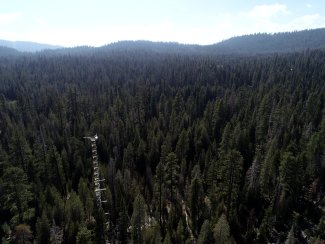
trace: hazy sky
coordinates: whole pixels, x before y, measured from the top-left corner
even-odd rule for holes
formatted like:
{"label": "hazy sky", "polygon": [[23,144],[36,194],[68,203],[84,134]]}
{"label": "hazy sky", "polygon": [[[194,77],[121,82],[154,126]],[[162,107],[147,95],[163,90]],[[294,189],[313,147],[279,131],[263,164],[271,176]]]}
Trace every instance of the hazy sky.
{"label": "hazy sky", "polygon": [[252,33],[265,32],[269,33],[325,27],[325,0],[311,0],[301,1],[297,0],[275,1],[233,0],[97,0],[0,0],[0,39],[32,41],[66,46],[87,45],[98,46],[121,40],[173,41],[183,43],[210,44],[215,43],[233,36]]}

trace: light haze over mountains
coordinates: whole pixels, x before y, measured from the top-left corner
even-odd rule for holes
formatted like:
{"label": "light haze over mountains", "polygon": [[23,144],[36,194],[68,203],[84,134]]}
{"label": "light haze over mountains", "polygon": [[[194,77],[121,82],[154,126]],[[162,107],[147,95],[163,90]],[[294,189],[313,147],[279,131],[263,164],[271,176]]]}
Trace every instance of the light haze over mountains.
{"label": "light haze over mountains", "polygon": [[109,52],[113,50],[130,50],[158,52],[177,53],[196,53],[219,54],[250,54],[273,53],[296,52],[308,49],[316,49],[325,48],[325,28],[320,28],[318,29],[270,34],[263,33],[234,37],[215,44],[209,45],[183,44],[172,42],[131,41],[122,41],[105,45],[100,47],[80,46],[82,47],[67,48],[57,45],[53,45],[21,41],[12,41],[0,40],[0,46],[5,47],[0,50],[0,55],[9,54],[20,54],[15,51],[24,52],[38,52],[42,51],[54,53],[70,53],[85,54],[91,52],[105,51]]}

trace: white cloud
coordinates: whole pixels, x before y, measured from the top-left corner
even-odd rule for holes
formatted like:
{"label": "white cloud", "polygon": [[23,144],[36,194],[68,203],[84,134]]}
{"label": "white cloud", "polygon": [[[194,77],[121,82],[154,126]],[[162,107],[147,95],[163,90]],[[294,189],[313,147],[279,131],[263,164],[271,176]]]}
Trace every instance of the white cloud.
{"label": "white cloud", "polygon": [[177,28],[169,21],[163,21],[163,22],[156,24],[139,25],[139,24],[122,25],[118,26],[114,25],[99,26],[89,29],[77,28],[73,29],[65,28],[56,29],[52,28],[47,28],[42,32],[36,31],[29,32],[26,37],[28,40],[46,43],[55,44],[66,46],[73,46],[88,45],[99,46],[122,40],[141,40],[164,41],[178,41],[178,39],[182,37],[180,33],[177,32]]}
{"label": "white cloud", "polygon": [[288,9],[285,5],[276,4],[274,5],[262,5],[256,6],[248,12],[240,13],[239,15],[229,14],[222,17],[222,21],[215,22],[215,25],[210,27],[210,32],[214,31],[214,35],[208,34],[208,29],[203,37],[207,39],[203,43],[211,43],[226,39],[235,36],[257,33],[274,33],[292,31],[296,31],[308,29],[323,28],[325,27],[325,16],[318,13],[301,15],[296,15]]}
{"label": "white cloud", "polygon": [[0,24],[6,24],[11,23],[15,21],[21,17],[22,15],[23,14],[19,12],[15,12],[13,13],[8,13],[0,14]]}
{"label": "white cloud", "polygon": [[305,6],[308,8],[312,8],[312,5],[309,3],[308,2]]}
{"label": "white cloud", "polygon": [[284,25],[286,29],[291,30],[299,30],[316,28],[320,28],[325,27],[325,16],[321,16],[320,14],[312,14],[308,15],[304,15],[294,19],[286,25]]}
{"label": "white cloud", "polygon": [[277,4],[265,5],[267,4],[255,6],[251,11],[243,13],[244,16],[247,16],[253,18],[270,18],[276,16],[280,14],[290,14],[290,11],[288,10],[286,5],[275,3]]}
{"label": "white cloud", "polygon": [[255,6],[252,10],[240,14],[240,19],[232,15],[233,23],[237,22],[239,26],[233,25],[234,31],[237,35],[263,32],[272,33],[309,29],[320,28],[325,27],[325,17],[318,13],[302,15],[303,16],[295,16],[292,12],[288,10],[287,6],[283,4],[275,4],[271,5],[263,5]]}
{"label": "white cloud", "polygon": [[48,24],[43,17],[39,17],[35,19],[36,23],[41,27],[46,28],[48,27]]}
{"label": "white cloud", "polygon": [[[325,16],[318,13],[301,15],[297,15],[289,10],[285,4],[273,4],[271,5],[259,5],[254,7],[248,11],[237,14],[232,13],[228,14],[214,15],[202,17],[203,21],[199,23],[186,24],[175,22],[173,18],[162,20],[159,22],[148,22],[145,24],[130,23],[126,24],[119,23],[100,24],[91,28],[87,26],[78,26],[72,29],[68,26],[60,27],[61,28],[52,26],[51,22],[47,22],[46,16],[36,17],[33,20],[34,25],[28,25],[19,32],[14,32],[15,28],[8,28],[11,26],[4,24],[0,30],[0,37],[5,39],[26,40],[66,46],[88,45],[99,46],[121,40],[138,40],[165,41],[174,41],[184,43],[211,44],[235,36],[263,32],[274,33],[278,32],[308,29],[325,27]],[[0,14],[0,24],[14,21],[21,17],[22,13],[14,13],[10,14]]]}
{"label": "white cloud", "polygon": [[257,19],[235,15],[225,15],[220,18],[203,27],[199,26],[189,26],[184,28],[180,28],[173,22],[166,20],[159,23],[142,25],[134,24],[119,26],[112,25],[100,26],[90,29],[77,29],[71,30],[67,28],[54,29],[48,28],[41,32],[35,30],[28,33],[25,39],[39,42],[69,46],[87,45],[99,46],[114,42],[121,40],[140,40],[163,41],[174,41],[183,43],[212,44],[231,37],[245,34],[249,34],[263,32],[273,33],[316,28],[325,27],[325,17],[319,14],[305,15],[296,18],[292,18],[285,22],[269,19],[265,19],[261,21],[256,21]]}

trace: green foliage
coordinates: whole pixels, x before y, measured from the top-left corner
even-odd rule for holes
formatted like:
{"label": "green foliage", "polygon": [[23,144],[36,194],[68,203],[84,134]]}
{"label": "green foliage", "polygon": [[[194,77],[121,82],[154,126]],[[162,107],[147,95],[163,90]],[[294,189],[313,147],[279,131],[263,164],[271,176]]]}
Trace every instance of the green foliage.
{"label": "green foliage", "polygon": [[299,163],[299,161],[294,156],[292,152],[285,152],[282,157],[280,164],[279,171],[280,169],[279,175],[280,173],[280,181],[282,186],[286,192],[294,193],[298,190],[300,183],[299,177],[301,174],[301,169]]}
{"label": "green foliage", "polygon": [[225,153],[222,152],[218,163],[219,167],[218,172],[219,185],[218,186],[218,191],[224,200],[226,204],[227,210],[227,217],[235,209],[236,204],[240,189],[240,184],[242,179],[243,159],[240,153],[236,150],[232,150]]}
{"label": "green foliage", "polygon": [[161,244],[162,242],[162,240],[160,232],[160,227],[158,225],[154,225],[154,226],[149,227],[145,229],[144,234],[144,243],[153,244]]}
{"label": "green foliage", "polygon": [[259,179],[259,181],[261,192],[266,198],[269,198],[271,193],[274,189],[276,183],[275,182],[276,173],[275,170],[277,162],[277,155],[278,155],[276,146],[276,142],[274,139],[270,144],[266,153],[266,155],[262,163],[261,164],[261,171]]}
{"label": "green foliage", "polygon": [[145,225],[146,211],[145,206],[145,202],[141,194],[137,195],[133,203],[133,211],[131,219],[131,223],[132,229],[131,231],[132,243],[136,243],[138,244],[143,243],[143,235],[142,230],[146,228]]}
{"label": "green foliage", "polygon": [[20,224],[16,226],[15,229],[13,237],[13,242],[15,243],[19,243],[30,244],[34,242],[32,242],[33,236],[30,226],[25,224]]}
{"label": "green foliage", "polygon": [[43,244],[41,243],[50,243],[50,227],[49,222],[47,216],[43,213],[41,217],[39,218],[38,219],[36,225],[36,231],[37,235],[36,237],[37,243]]}
{"label": "green foliage", "polygon": [[167,196],[169,200],[173,202],[175,199],[177,192],[179,172],[179,166],[177,157],[175,153],[172,152],[168,154],[166,158],[166,162],[164,170],[165,172],[165,184],[167,189]]}
{"label": "green foliage", "polygon": [[87,181],[85,179],[81,178],[79,182],[78,189],[78,194],[81,201],[84,207],[84,209],[87,219],[89,220],[93,211],[94,205],[92,197],[90,190],[87,185]]}
{"label": "green foliage", "polygon": [[198,234],[199,225],[202,218],[203,209],[204,205],[203,206],[204,197],[204,193],[201,180],[199,178],[195,178],[192,180],[191,189],[190,207],[191,211],[191,218],[194,232]]}
{"label": "green foliage", "polygon": [[66,202],[65,212],[66,220],[66,224],[68,240],[73,243],[76,241],[76,237],[79,230],[79,227],[82,223],[84,219],[84,212],[82,202],[81,202],[79,197],[75,192],[71,192]]}
{"label": "green foliage", "polygon": [[165,237],[163,243],[164,244],[172,244],[172,242],[170,237],[169,232],[168,232]]}
{"label": "green foliage", "polygon": [[184,236],[185,231],[184,226],[182,219],[180,219],[177,226],[176,233],[176,242],[179,243],[184,243],[185,239],[185,234]]}
{"label": "green foliage", "polygon": [[27,222],[31,220],[34,216],[34,208],[31,207],[30,204],[33,198],[32,190],[25,173],[21,168],[15,167],[9,167],[4,170],[2,178],[2,184],[1,188],[5,191],[1,198],[3,202],[3,209],[8,210],[12,216],[10,222],[12,226],[18,225],[20,223]]}
{"label": "green foliage", "polygon": [[208,244],[213,242],[213,235],[212,228],[211,228],[209,220],[205,220],[202,226],[201,227],[200,233],[198,237],[197,243],[200,244]]}
{"label": "green foliage", "polygon": [[[323,196],[325,177],[325,92],[324,73],[325,51],[316,50],[300,53],[253,56],[217,56],[193,50],[187,54],[188,47],[177,51],[150,50],[144,43],[140,52],[137,48],[126,50],[112,46],[85,52],[82,48],[77,54],[65,49],[58,53],[25,54],[17,57],[0,57],[0,232],[3,242],[26,237],[23,241],[46,243],[104,242],[167,243],[212,243],[216,241],[246,243],[273,243],[294,237],[287,227],[295,223],[296,239],[301,238],[300,233],[305,233],[310,241],[324,239]],[[96,207],[93,179],[93,169],[90,146],[82,137],[97,133],[99,137],[97,143],[101,178],[106,178],[101,184],[103,201],[102,208]],[[299,221],[294,220],[295,214],[299,215]]]}
{"label": "green foliage", "polygon": [[322,239],[325,240],[325,216],[322,216],[322,217],[319,222],[317,226],[317,236]]}
{"label": "green foliage", "polygon": [[155,186],[154,187],[155,194],[155,198],[157,202],[157,210],[159,214],[158,220],[160,225],[161,226],[162,226],[163,218],[163,209],[165,201],[165,184],[164,178],[165,180],[165,174],[164,169],[163,162],[159,162],[156,168]]}
{"label": "green foliage", "polygon": [[92,232],[85,227],[83,226],[80,228],[79,229],[76,239],[77,244],[91,244],[93,243],[92,238]]}
{"label": "green foliage", "polygon": [[95,219],[96,223],[94,234],[95,236],[94,240],[95,243],[104,244],[105,242],[106,235],[105,220],[105,214],[103,208],[98,208],[100,209],[96,209],[94,215],[95,215]]}
{"label": "green foliage", "polygon": [[128,233],[127,233],[129,225],[129,218],[126,207],[124,201],[122,203],[122,209],[119,214],[118,225],[118,234],[119,232],[118,238],[119,240],[122,244],[127,243],[128,243]]}
{"label": "green foliage", "polygon": [[227,220],[225,215],[223,214],[222,214],[215,225],[213,231],[213,235],[216,243],[225,244],[230,242],[230,228]]}
{"label": "green foliage", "polygon": [[285,244],[295,244],[297,241],[294,235],[294,226],[292,226],[288,234],[287,238],[285,242]]}

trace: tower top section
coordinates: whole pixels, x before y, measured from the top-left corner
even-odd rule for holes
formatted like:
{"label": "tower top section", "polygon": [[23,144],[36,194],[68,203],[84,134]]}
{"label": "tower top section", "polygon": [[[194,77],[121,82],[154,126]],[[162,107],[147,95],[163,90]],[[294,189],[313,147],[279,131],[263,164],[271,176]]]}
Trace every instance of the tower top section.
{"label": "tower top section", "polygon": [[88,139],[92,142],[96,142],[94,141],[98,140],[98,136],[97,133],[92,137],[85,137],[83,138]]}

